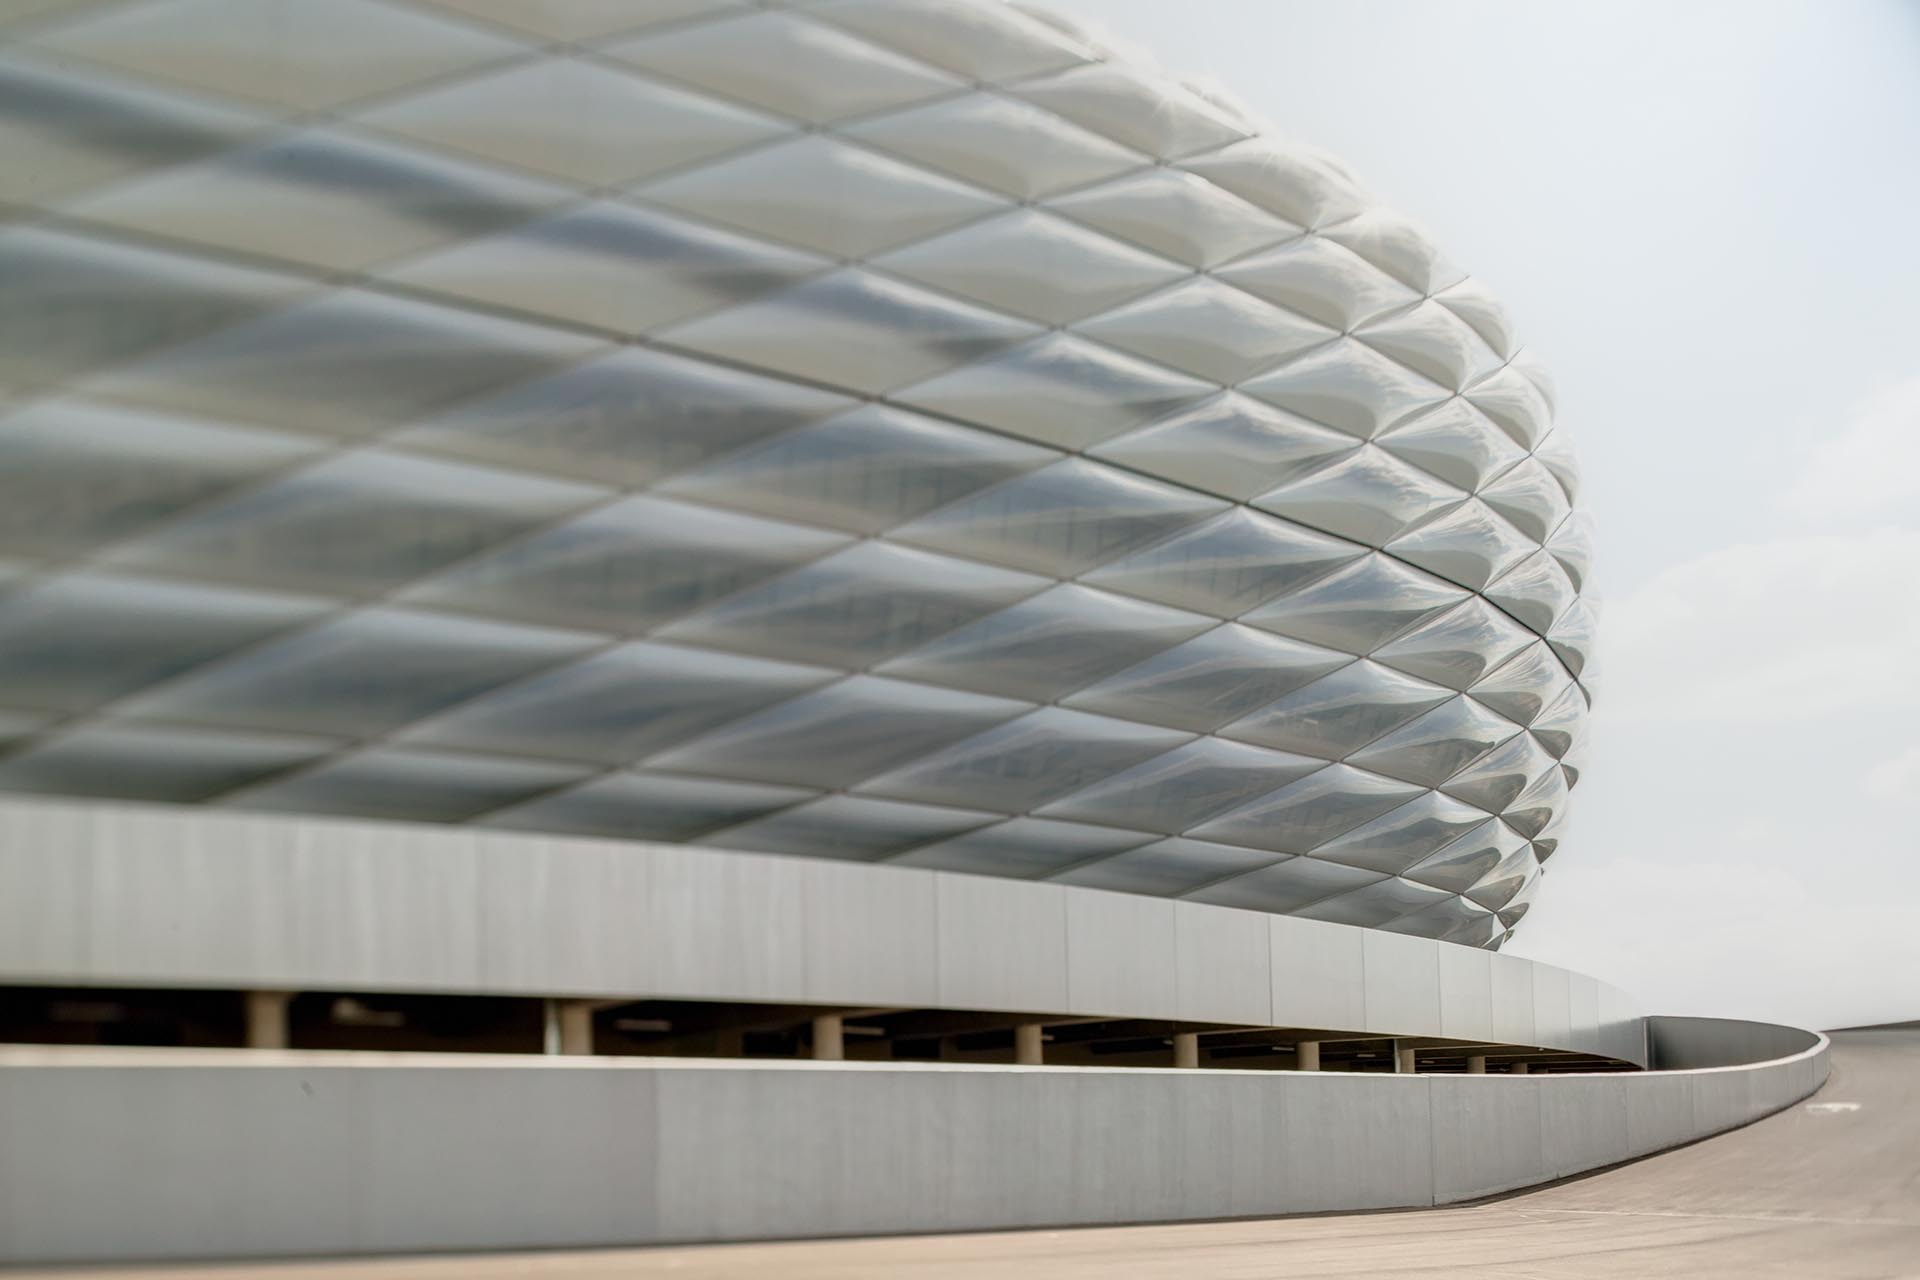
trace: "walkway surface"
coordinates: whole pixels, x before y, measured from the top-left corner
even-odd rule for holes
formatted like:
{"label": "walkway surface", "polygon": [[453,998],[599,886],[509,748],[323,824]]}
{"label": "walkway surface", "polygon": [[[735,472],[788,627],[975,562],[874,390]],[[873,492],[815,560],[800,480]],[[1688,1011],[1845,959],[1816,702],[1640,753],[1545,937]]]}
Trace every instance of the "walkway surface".
{"label": "walkway surface", "polygon": [[116,1280],[257,1276],[281,1280],[485,1280],[518,1275],[550,1280],[733,1280],[738,1277],[819,1280],[1309,1280],[1324,1277],[1475,1277],[1479,1280],[1589,1280],[1596,1277],[1753,1277],[1920,1280],[1920,1029],[1836,1034],[1831,1081],[1814,1098],[1747,1128],[1603,1173],[1492,1202],[1463,1208],[1221,1223],[703,1247],[113,1271]]}

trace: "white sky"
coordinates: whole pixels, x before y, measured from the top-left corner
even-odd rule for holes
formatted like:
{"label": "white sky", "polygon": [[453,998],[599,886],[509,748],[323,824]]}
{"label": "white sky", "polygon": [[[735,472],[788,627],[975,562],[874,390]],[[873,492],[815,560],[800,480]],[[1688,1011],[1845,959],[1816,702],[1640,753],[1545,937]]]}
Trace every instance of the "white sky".
{"label": "white sky", "polygon": [[1426,223],[1446,252],[1503,297],[1559,382],[1561,419],[1575,430],[1599,539],[1603,661],[1593,752],[1565,842],[1511,951],[1592,973],[1638,994],[1650,1011],[1768,1017],[1824,1027],[1920,1017],[1920,3],[1896,0],[1068,0],[1062,6],[1152,50],[1169,71],[1216,78],[1288,134],[1338,152],[1385,201]]}

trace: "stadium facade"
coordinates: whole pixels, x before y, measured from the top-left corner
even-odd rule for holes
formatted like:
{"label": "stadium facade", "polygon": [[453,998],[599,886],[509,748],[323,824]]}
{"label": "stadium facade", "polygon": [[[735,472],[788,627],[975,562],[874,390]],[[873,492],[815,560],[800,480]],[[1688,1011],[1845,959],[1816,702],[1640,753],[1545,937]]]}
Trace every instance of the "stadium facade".
{"label": "stadium facade", "polygon": [[[1526,913],[1581,769],[1592,631],[1587,523],[1551,386],[1497,301],[1328,157],[1277,137],[1240,105],[1131,60],[1051,12],[983,0],[826,0],[822,3],[146,0],[31,6],[0,21],[8,224],[0,230],[0,922],[0,1040],[213,1052],[125,1068],[123,1102],[154,1082],[216,1134],[154,1138],[178,1177],[144,1182],[106,1146],[34,1132],[16,1146],[127,1208],[114,1229],[0,1196],[14,1260],[599,1242],[1194,1216],[1443,1201],[1680,1142],[1812,1088],[1824,1047],[1767,1041],[1794,1062],[1711,1116],[1640,1086],[1661,1117],[1591,1150],[1439,1174],[1471,1111],[1399,1077],[1605,1072],[1613,1090],[1651,1064],[1735,1065],[1591,978],[1495,953]],[[1116,1117],[1100,1068],[1262,1069],[1260,1080],[1135,1072],[1125,1110],[1209,1105],[1259,1126],[1285,1095],[1295,1160],[1371,1143],[1426,1181],[1354,1176],[1134,1187],[1095,1208],[1075,1191],[1104,1159],[1068,1142],[1028,1153],[1041,1185],[1015,1195],[916,1125],[1018,1125],[1025,1068],[1084,1129]],[[904,1173],[810,1197],[757,1171],[767,1151],[810,1163],[843,1086]],[[0,1115],[66,1115],[99,1086],[85,1054],[0,1068]],[[418,1210],[256,1225],[208,1217],[218,1179],[232,1203],[314,1201],[342,1177]],[[536,1165],[485,1195],[350,1137],[368,1107],[469,1174],[510,1149]],[[537,1059],[488,1058],[484,1073],[297,1056],[320,1048],[591,1055],[600,1084]],[[578,1162],[606,1096],[642,1089],[644,1170]],[[277,1091],[319,1078],[325,1128],[268,1142]],[[1319,1076],[1372,1075],[1389,1094],[1323,1093]],[[953,1101],[961,1068],[990,1092]],[[36,1164],[19,1186],[69,1186]]]}

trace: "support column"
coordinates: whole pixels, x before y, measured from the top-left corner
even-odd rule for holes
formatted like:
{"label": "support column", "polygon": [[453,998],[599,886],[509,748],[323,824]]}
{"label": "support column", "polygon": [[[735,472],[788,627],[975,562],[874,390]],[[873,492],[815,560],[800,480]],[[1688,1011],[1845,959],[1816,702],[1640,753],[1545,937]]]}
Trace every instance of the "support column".
{"label": "support column", "polygon": [[1396,1049],[1396,1073],[1403,1074],[1417,1074],[1417,1061],[1415,1049]]}
{"label": "support column", "polygon": [[286,1049],[290,1043],[288,1009],[293,993],[277,991],[250,991],[245,994],[245,1031],[247,1047],[258,1049]]}
{"label": "support column", "polygon": [[1486,1055],[1468,1055],[1466,1062],[1466,1073],[1472,1075],[1486,1074]]}
{"label": "support column", "polygon": [[557,1008],[557,1053],[567,1055],[590,1055],[594,1052],[593,1003],[579,1000],[554,1001]]}
{"label": "support column", "polygon": [[1172,1039],[1172,1044],[1175,1068],[1184,1069],[1194,1069],[1199,1067],[1199,1050],[1197,1033],[1176,1033]]}
{"label": "support column", "polygon": [[1039,1023],[1017,1025],[1014,1030],[1015,1040],[1015,1063],[1022,1065],[1042,1065],[1044,1060],[1043,1047],[1043,1028]]}
{"label": "support column", "polygon": [[845,1059],[843,1021],[841,1015],[823,1015],[812,1020],[812,1056],[815,1060],[828,1061],[839,1061]]}
{"label": "support column", "polygon": [[1296,1069],[1302,1071],[1317,1071],[1321,1070],[1320,1059],[1320,1042],[1313,1040],[1299,1041],[1296,1047]]}
{"label": "support column", "polygon": [[1524,1075],[1529,1073],[1529,1064],[1525,1062],[1515,1062],[1509,1068],[1509,1072],[1512,1074]]}

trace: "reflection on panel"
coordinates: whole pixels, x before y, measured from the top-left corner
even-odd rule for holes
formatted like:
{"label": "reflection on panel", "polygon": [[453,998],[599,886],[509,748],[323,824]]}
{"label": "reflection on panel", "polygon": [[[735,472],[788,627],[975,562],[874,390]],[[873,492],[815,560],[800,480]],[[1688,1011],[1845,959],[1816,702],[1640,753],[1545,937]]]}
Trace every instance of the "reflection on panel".
{"label": "reflection on panel", "polygon": [[19,210],[0,251],[0,789],[449,823],[916,865],[1204,900],[1497,947],[1528,909],[1584,764],[1592,540],[1551,385],[1499,303],[1330,159],[1068,27],[1002,4],[447,5],[415,0],[132,0],[0,18],[0,196]]}

